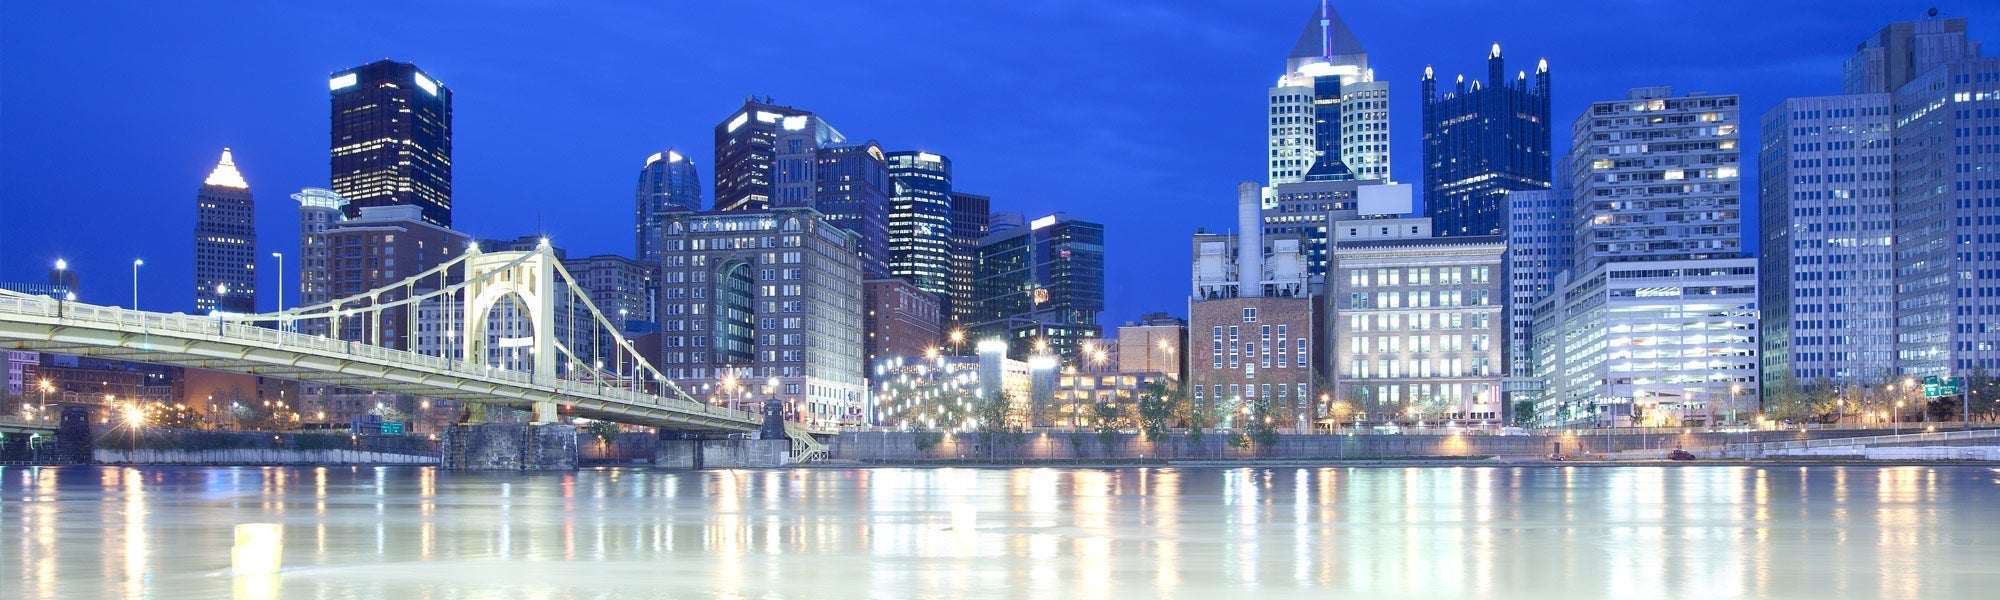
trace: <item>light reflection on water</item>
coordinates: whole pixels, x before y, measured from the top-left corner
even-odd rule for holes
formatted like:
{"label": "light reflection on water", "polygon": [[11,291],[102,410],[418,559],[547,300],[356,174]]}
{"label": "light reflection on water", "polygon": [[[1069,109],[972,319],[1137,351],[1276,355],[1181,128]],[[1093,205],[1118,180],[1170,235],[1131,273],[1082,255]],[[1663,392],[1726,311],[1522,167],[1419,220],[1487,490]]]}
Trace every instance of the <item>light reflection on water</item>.
{"label": "light reflection on water", "polygon": [[[1523,468],[915,469],[675,471],[605,470],[529,475],[444,472],[417,468],[3,468],[0,480],[0,570],[0,598],[148,597],[153,598],[592,598],[610,595],[727,598],[1191,597],[1233,593],[1291,597],[1334,591],[1360,597],[1600,598],[1907,598],[1989,597],[2000,581],[2000,470],[1974,467],[1646,467]],[[274,521],[286,525],[285,571],[272,579],[233,579],[227,575],[233,525]]]}

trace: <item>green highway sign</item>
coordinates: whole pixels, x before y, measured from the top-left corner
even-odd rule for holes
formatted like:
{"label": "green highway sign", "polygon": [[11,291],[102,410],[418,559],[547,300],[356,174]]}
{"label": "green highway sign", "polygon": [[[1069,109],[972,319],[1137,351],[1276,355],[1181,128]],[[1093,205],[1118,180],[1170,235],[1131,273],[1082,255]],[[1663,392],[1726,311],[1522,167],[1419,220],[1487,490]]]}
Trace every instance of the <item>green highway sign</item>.
{"label": "green highway sign", "polygon": [[1928,398],[1934,398],[1956,396],[1961,394],[1962,378],[1941,378],[1932,376],[1924,378],[1923,385],[1924,395]]}
{"label": "green highway sign", "polygon": [[380,433],[384,435],[402,435],[405,431],[405,424],[400,422],[385,422],[380,423]]}

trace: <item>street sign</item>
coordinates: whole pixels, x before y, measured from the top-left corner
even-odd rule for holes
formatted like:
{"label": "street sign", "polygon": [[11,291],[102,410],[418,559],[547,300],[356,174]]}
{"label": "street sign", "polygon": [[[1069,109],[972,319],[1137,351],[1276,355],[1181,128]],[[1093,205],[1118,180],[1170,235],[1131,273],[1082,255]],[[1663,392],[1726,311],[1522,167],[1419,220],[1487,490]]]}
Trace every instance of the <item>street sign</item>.
{"label": "street sign", "polygon": [[385,421],[380,424],[380,433],[383,435],[400,435],[404,434],[405,428],[405,424],[401,422],[393,422]]}
{"label": "street sign", "polygon": [[1923,387],[1924,394],[1928,398],[1934,398],[1956,396],[1960,395],[1961,391],[1962,379],[1957,377],[1946,379],[1933,376],[1924,378]]}

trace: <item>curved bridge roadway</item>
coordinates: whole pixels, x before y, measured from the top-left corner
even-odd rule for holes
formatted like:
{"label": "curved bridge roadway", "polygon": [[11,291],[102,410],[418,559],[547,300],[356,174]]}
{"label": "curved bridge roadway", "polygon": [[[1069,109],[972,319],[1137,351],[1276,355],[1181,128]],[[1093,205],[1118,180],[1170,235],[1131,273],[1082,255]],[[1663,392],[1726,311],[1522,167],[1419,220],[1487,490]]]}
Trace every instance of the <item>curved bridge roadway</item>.
{"label": "curved bridge roadway", "polygon": [[547,401],[569,409],[572,416],[685,431],[747,432],[758,430],[763,418],[753,413],[715,407],[694,401],[485,367],[416,353],[193,316],[165,314],[83,304],[38,296],[0,294],[0,348],[85,356],[206,369],[476,403],[525,407]]}

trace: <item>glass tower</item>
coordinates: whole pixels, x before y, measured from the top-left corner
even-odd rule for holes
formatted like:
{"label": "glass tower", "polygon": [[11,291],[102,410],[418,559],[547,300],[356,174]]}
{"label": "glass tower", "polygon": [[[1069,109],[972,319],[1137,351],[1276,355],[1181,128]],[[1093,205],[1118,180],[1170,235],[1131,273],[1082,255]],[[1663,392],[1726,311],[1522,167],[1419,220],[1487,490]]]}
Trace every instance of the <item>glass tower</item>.
{"label": "glass tower", "polygon": [[363,207],[409,205],[422,207],[424,221],[443,227],[451,226],[452,130],[452,91],[413,64],[384,60],[331,74],[329,81],[331,104],[331,190],[350,201],[344,208],[347,218],[357,218]]}

